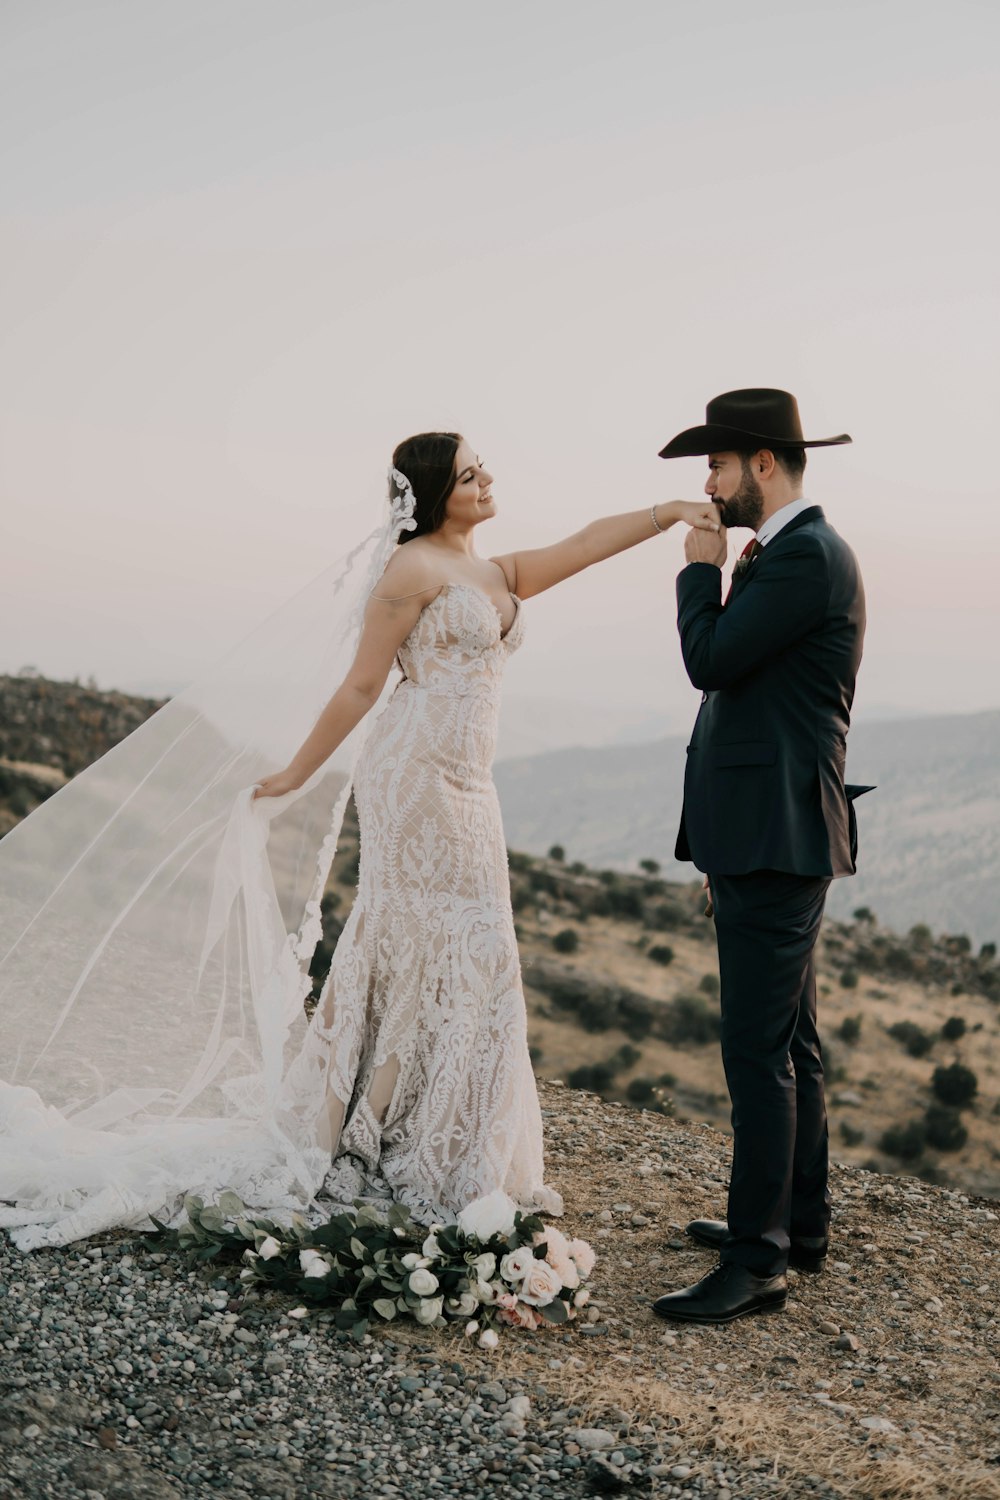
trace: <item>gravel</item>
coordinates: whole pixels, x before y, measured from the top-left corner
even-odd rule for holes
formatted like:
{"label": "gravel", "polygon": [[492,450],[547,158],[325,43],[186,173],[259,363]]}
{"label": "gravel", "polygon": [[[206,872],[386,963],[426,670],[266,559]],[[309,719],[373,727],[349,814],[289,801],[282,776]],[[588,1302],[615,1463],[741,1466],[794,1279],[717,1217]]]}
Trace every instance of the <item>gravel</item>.
{"label": "gravel", "polygon": [[[685,1266],[704,1261],[682,1235],[678,1193],[701,1215],[723,1198],[726,1160],[715,1132],[611,1108],[547,1085],[543,1091],[554,1178],[567,1190],[571,1229],[591,1238],[598,1223],[614,1226],[593,1281],[595,1304],[567,1334],[506,1334],[493,1358],[448,1332],[391,1326],[354,1344],[321,1312],[296,1321],[285,1299],[244,1291],[236,1267],[191,1267],[135,1234],[24,1256],[0,1240],[0,1500],[203,1500],[212,1494],[280,1500],[531,1495],[532,1500],[629,1492],[710,1500],[827,1500],[861,1493],[837,1473],[776,1470],[774,1444],[720,1446],[711,1417],[736,1399],[784,1414],[790,1424],[826,1423],[842,1433],[843,1474],[854,1449],[868,1462],[880,1453],[956,1465],[982,1452],[990,1412],[996,1413],[996,1219],[993,1209],[929,1187],[852,1172],[839,1180],[839,1247],[851,1272],[800,1280],[798,1305],[781,1320],[749,1320],[734,1330],[665,1329],[648,1315],[648,1301]],[[939,1255],[923,1274],[902,1269],[917,1232]],[[877,1254],[855,1259],[881,1206]]]}

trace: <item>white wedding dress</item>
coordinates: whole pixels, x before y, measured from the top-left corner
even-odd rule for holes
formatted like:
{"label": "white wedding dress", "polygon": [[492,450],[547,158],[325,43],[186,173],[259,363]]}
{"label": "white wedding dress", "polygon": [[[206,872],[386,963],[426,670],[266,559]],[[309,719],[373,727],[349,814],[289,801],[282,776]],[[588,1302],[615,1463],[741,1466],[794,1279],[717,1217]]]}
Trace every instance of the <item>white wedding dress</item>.
{"label": "white wedding dress", "polygon": [[[304,1021],[302,965],[318,935],[318,904],[312,900],[298,938],[285,932],[268,870],[294,864],[295,841],[267,831],[275,810],[242,794],[211,822],[199,808],[198,834],[224,826],[211,845],[215,872],[198,877],[180,817],[157,818],[155,837],[167,828],[185,863],[155,856],[165,893],[157,912],[179,910],[190,928],[193,895],[208,881],[217,905],[194,973],[186,951],[148,923],[115,921],[88,960],[24,1081],[0,1084],[0,1219],[21,1249],[63,1244],[112,1227],[149,1228],[149,1214],[177,1220],[186,1191],[212,1199],[228,1187],[256,1212],[318,1211],[317,1190],[337,1204],[370,1195],[394,1197],[425,1221],[453,1217],[470,1202],[500,1188],[522,1206],[561,1214],[560,1195],[544,1185],[541,1116],[530,1062],[502,823],[491,775],[504,666],[524,635],[521,603],[506,634],[490,596],[469,584],[448,584],[424,610],[398,654],[403,677],[372,726],[353,775],[361,834],[359,888],[311,1024]],[[86,1051],[95,1026],[78,998],[79,1028],[69,1030],[78,993],[93,1007],[102,1032],[101,1081],[80,1107],[96,1065]],[[37,947],[49,966],[85,940],[82,931],[52,926]],[[18,939],[20,1016],[30,1015],[33,959]],[[159,972],[162,1003],[147,1006],[141,1029],[134,1022],[135,997],[155,993]],[[243,763],[227,752],[224,771],[239,782]],[[163,1077],[187,1079],[183,1088],[165,1087],[156,1070],[164,1057]],[[178,739],[206,731],[200,719]]]}
{"label": "white wedding dress", "polygon": [[477,587],[448,583],[422,613],[398,655],[404,676],[373,728],[355,772],[354,791],[362,837],[358,895],[337,946],[298,1069],[324,1069],[338,1154],[351,1160],[329,1178],[327,1192],[342,1197],[382,1186],[424,1217],[450,1217],[474,1200],[500,1188],[521,1204],[562,1212],[559,1195],[543,1187],[541,1119],[527,1045],[526,1018],[511,905],[506,849],[492,770],[504,666],[523,636],[521,603],[505,636],[495,604]]}

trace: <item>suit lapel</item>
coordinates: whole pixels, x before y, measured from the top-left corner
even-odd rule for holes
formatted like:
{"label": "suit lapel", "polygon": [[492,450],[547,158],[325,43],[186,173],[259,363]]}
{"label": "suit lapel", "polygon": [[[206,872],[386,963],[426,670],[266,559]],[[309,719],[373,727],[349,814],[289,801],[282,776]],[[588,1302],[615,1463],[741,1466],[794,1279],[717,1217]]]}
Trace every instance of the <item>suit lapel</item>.
{"label": "suit lapel", "polygon": [[736,598],[752,577],[755,567],[760,565],[761,556],[771,548],[780,544],[783,538],[790,535],[802,525],[818,520],[826,520],[822,506],[816,505],[808,508],[788,522],[772,539],[763,546],[762,551],[755,556],[749,568],[739,577],[732,580],[730,588],[723,606],[728,606],[732,600]]}

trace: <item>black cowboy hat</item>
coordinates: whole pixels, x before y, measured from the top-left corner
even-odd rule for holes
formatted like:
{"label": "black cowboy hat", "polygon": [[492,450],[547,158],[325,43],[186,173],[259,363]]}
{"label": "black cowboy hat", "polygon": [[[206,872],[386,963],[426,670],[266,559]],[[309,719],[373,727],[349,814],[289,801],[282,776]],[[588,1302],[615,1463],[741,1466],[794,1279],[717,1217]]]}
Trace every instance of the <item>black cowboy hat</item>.
{"label": "black cowboy hat", "polygon": [[796,399],[790,393],[776,389],[756,388],[724,393],[707,403],[705,424],[687,429],[676,435],[658,455],[662,458],[702,455],[714,452],[756,450],[760,448],[815,447],[850,443],[853,439],[847,433],[824,439],[805,440],[803,436]]}

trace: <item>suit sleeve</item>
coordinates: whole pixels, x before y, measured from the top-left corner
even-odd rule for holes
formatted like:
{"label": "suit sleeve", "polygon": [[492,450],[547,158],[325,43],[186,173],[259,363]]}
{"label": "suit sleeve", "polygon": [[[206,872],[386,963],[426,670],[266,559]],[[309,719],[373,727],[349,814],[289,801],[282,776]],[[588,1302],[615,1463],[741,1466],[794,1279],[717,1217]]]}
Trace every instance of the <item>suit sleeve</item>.
{"label": "suit sleeve", "polygon": [[797,640],[822,623],[827,612],[831,586],[828,563],[823,550],[810,537],[790,537],[770,556],[759,557],[754,576],[724,608],[721,603],[721,572],[707,563],[692,563],[677,576],[678,622],[683,658],[689,678],[696,688],[707,691],[729,688],[784,651]]}

